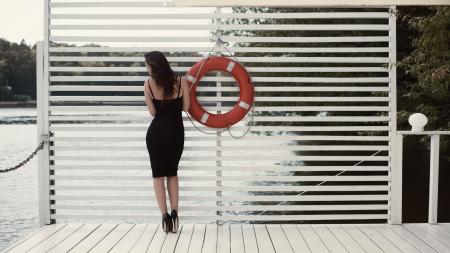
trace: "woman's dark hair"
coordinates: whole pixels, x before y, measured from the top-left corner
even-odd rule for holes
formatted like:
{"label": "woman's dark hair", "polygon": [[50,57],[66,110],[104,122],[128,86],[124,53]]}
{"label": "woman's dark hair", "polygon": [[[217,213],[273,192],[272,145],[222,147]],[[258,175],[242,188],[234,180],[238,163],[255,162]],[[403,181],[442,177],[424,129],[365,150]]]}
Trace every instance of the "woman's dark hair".
{"label": "woman's dark hair", "polygon": [[145,61],[147,65],[149,65],[152,71],[152,77],[155,81],[156,85],[163,88],[163,99],[171,99],[176,89],[173,85],[174,85],[177,76],[175,72],[171,68],[164,54],[159,51],[152,51],[145,54]]}

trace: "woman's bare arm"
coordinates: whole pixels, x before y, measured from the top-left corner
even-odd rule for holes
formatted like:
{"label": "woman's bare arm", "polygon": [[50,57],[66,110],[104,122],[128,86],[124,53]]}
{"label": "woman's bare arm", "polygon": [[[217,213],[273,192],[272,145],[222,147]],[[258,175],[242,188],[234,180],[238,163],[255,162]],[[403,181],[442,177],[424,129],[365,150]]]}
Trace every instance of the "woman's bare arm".
{"label": "woman's bare arm", "polygon": [[183,111],[187,112],[189,111],[190,103],[189,85],[189,82],[184,78],[186,77],[181,77],[181,87],[183,95]]}
{"label": "woman's bare arm", "polygon": [[153,101],[151,100],[149,87],[148,86],[147,81],[145,81],[144,84],[144,93],[147,106],[148,110],[150,114],[150,115],[154,117],[156,113],[156,110],[153,104]]}

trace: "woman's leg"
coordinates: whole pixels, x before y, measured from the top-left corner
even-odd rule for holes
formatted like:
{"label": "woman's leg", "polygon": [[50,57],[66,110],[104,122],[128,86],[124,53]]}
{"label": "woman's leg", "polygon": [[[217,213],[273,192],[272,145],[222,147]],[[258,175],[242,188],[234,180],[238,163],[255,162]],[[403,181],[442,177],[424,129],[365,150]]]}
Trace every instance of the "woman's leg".
{"label": "woman's leg", "polygon": [[165,186],[164,181],[164,177],[156,177],[154,178],[153,179],[153,185],[157,201],[157,202],[162,215],[163,214],[167,213],[166,198]]}
{"label": "woman's leg", "polygon": [[168,176],[167,179],[167,185],[169,194],[170,204],[172,209],[176,209],[178,211],[179,190],[178,177],[178,176]]}

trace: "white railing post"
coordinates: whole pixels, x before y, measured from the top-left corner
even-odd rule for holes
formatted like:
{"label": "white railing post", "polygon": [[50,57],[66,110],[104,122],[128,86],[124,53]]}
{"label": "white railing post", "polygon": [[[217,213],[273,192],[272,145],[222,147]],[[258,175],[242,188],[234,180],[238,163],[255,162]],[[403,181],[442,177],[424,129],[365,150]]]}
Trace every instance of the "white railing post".
{"label": "white railing post", "polygon": [[438,195],[438,189],[439,167],[439,143],[440,137],[437,133],[431,136],[430,147],[430,175],[429,198],[429,204],[428,223],[432,224],[436,224],[437,222]]}
{"label": "white railing post", "polygon": [[[48,122],[45,121],[48,119],[46,112],[48,98],[47,93],[49,91],[44,88],[44,42],[38,41],[36,44],[36,80],[37,120],[37,125],[38,145],[42,141],[48,141]],[[50,224],[50,214],[49,183],[49,168],[48,164],[49,160],[48,144],[44,144],[43,150],[38,153],[38,181],[39,203],[39,222],[40,226]]]}
{"label": "white railing post", "polygon": [[393,169],[391,175],[391,198],[390,209],[389,224],[401,224],[402,222],[402,175],[403,167],[402,169],[403,151],[403,134],[398,134],[395,138],[395,150],[393,154],[395,157],[393,164]]}
{"label": "white railing post", "polygon": [[390,123],[389,134],[390,148],[389,152],[390,158],[389,162],[390,174],[390,197],[388,222],[391,224],[402,224],[402,163],[401,159],[402,155],[402,136],[397,136],[397,99],[396,76],[396,6],[391,6],[389,12],[390,12],[389,23],[389,71],[390,93],[389,109],[390,115],[389,125]]}

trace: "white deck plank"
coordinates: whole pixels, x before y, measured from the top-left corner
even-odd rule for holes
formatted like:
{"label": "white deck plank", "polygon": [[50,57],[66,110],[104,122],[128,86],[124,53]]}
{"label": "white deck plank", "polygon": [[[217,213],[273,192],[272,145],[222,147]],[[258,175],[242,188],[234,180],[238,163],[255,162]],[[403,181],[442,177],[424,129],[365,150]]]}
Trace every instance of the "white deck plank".
{"label": "white deck plank", "polygon": [[448,224],[435,224],[437,225],[433,225],[443,232],[450,236],[450,224],[449,226],[445,226]]}
{"label": "white deck plank", "polygon": [[23,240],[16,244],[16,246],[13,245],[13,248],[9,248],[6,252],[10,253],[15,252],[24,252],[30,249],[37,244],[46,239],[50,236],[58,231],[68,224],[52,224],[54,225],[49,225],[44,227],[44,228],[39,230],[38,233],[34,233],[25,240]]}
{"label": "white deck plank", "polygon": [[22,238],[19,238],[19,240],[11,245],[10,245],[2,251],[4,252],[7,252],[11,250],[27,240],[37,234],[41,231],[45,229],[48,229],[48,226],[42,226],[33,231],[29,234]]}
{"label": "white deck plank", "polygon": [[195,224],[193,230],[190,244],[189,245],[189,249],[188,253],[201,253],[202,247],[204,242],[206,226],[205,224]]}
{"label": "white deck plank", "polygon": [[431,232],[431,228],[430,230],[428,226],[432,226],[427,224],[426,227],[420,226],[417,224],[403,224],[403,227],[407,229],[413,233],[418,237],[424,241],[438,252],[450,252],[450,248],[434,235]]}
{"label": "white deck plank", "polygon": [[394,244],[403,252],[407,252],[416,253],[421,252],[415,247],[406,240],[389,228],[389,225],[385,225],[385,224],[381,225],[381,226],[377,224],[378,225],[372,225],[375,229],[387,238]]}
{"label": "white deck plank", "polygon": [[90,250],[105,237],[117,226],[120,224],[101,224],[101,226],[99,227],[94,231],[87,237],[84,239],[73,248],[72,251],[77,252],[87,252]]}
{"label": "white deck plank", "polygon": [[450,223],[440,223],[438,224],[437,225],[445,229],[450,230]]}
{"label": "white deck plank", "polygon": [[282,228],[288,240],[294,251],[295,252],[311,252],[301,233],[300,232],[294,224],[289,224],[285,225],[282,225]]}
{"label": "white deck plank", "polygon": [[191,241],[191,238],[194,227],[194,224],[188,224],[182,225],[180,224],[180,233],[176,247],[174,252],[177,253],[187,253],[189,249],[189,245]]}
{"label": "white deck plank", "polygon": [[437,252],[431,247],[426,243],[423,241],[413,233],[408,230],[401,225],[391,225],[384,224],[379,226],[386,226],[388,227],[400,236],[422,252]]}
{"label": "white deck plank", "polygon": [[242,224],[242,231],[243,235],[244,247],[246,253],[258,253],[258,247],[255,233],[254,228],[252,225],[248,224]]}
{"label": "white deck plank", "polygon": [[175,233],[171,232],[167,233],[167,235],[162,246],[161,253],[172,253],[174,252],[180,235],[180,231],[178,231]]}
{"label": "white deck plank", "polygon": [[244,247],[243,235],[242,226],[241,224],[231,224],[230,227],[230,246],[231,252],[242,253],[244,253],[245,252]]}
{"label": "white deck plank", "polygon": [[202,252],[205,253],[215,253],[217,248],[217,230],[218,228],[216,224],[208,224],[206,225],[205,236],[204,238]]}
{"label": "white deck plank", "polygon": [[259,253],[275,253],[275,248],[274,250],[273,244],[268,233],[265,225],[261,224],[255,224],[254,226],[255,234],[259,251]]}
{"label": "white deck plank", "polygon": [[93,248],[90,252],[90,253],[94,253],[109,252],[126,234],[132,229],[135,224],[130,224],[124,223],[126,224],[120,224],[116,227]]}
{"label": "white deck plank", "polygon": [[449,225],[409,224],[398,225],[378,224],[332,224],[326,225],[316,224],[312,225],[280,224],[233,224],[229,225],[205,224],[191,224],[181,225],[178,233],[164,233],[161,225],[151,224],[99,224],[64,223],[60,224],[47,225],[9,248],[3,252],[96,252],[155,252],[196,253],[235,252],[239,253],[280,252],[390,252],[450,252],[450,242]]}
{"label": "white deck plank", "polygon": [[217,231],[218,240],[217,241],[217,253],[229,253],[230,251],[230,242],[231,244],[230,237],[230,225],[226,224],[224,225],[222,225],[218,226]]}
{"label": "white deck plank", "polygon": [[297,225],[297,227],[300,232],[307,243],[312,252],[329,252],[329,251],[318,235],[315,232],[312,228],[311,225]]}
{"label": "white deck plank", "polygon": [[450,248],[450,235],[443,231],[438,228],[438,225],[424,224],[412,224],[410,225],[419,227],[433,236],[443,243],[446,247]]}
{"label": "white deck plank", "polygon": [[83,226],[83,224],[79,223],[70,223],[72,224],[68,224],[49,237],[44,241],[41,242],[28,251],[27,252],[39,253],[40,252],[46,252],[48,251],[63,241],[73,233],[77,230]]}
{"label": "white deck plank", "polygon": [[385,252],[396,252],[401,253],[401,250],[395,245],[387,238],[383,236],[380,232],[373,227],[367,224],[359,224],[361,225],[357,225],[374,243]]}
{"label": "white deck plank", "polygon": [[148,225],[143,232],[136,243],[133,246],[130,252],[132,253],[145,252],[147,249],[149,245],[155,236],[157,231],[159,226],[161,225],[152,224],[148,224]]}
{"label": "white deck plank", "polygon": [[327,227],[336,238],[336,239],[340,241],[347,251],[352,253],[355,252],[364,252],[364,250],[341,226],[342,225],[327,225]]}
{"label": "white deck plank", "polygon": [[341,244],[325,225],[318,225],[312,227],[316,234],[320,237],[322,241],[331,252],[348,252],[345,247]]}
{"label": "white deck plank", "polygon": [[346,230],[347,233],[351,235],[354,240],[358,242],[361,247],[367,252],[383,252],[377,245],[358,228],[354,225],[345,225],[341,226]]}
{"label": "white deck plank", "polygon": [[115,253],[128,252],[132,249],[134,245],[136,245],[139,240],[143,234],[148,224],[136,224],[136,225],[132,227],[130,231],[115,245],[109,253]]}
{"label": "white deck plank", "polygon": [[288,253],[290,252],[294,253],[294,252],[290,244],[281,227],[281,225],[269,224],[266,227],[271,238],[274,247],[276,252],[284,252]]}
{"label": "white deck plank", "polygon": [[156,231],[154,236],[153,237],[153,238],[149,245],[148,244],[147,252],[160,252],[162,248],[163,243],[167,236],[167,234],[168,233],[164,232],[162,225],[160,225]]}
{"label": "white deck plank", "polygon": [[48,253],[52,253],[67,252],[74,247],[85,238],[91,234],[96,229],[102,225],[100,224],[84,224],[84,225],[69,236],[63,241],[50,250],[49,249]]}

